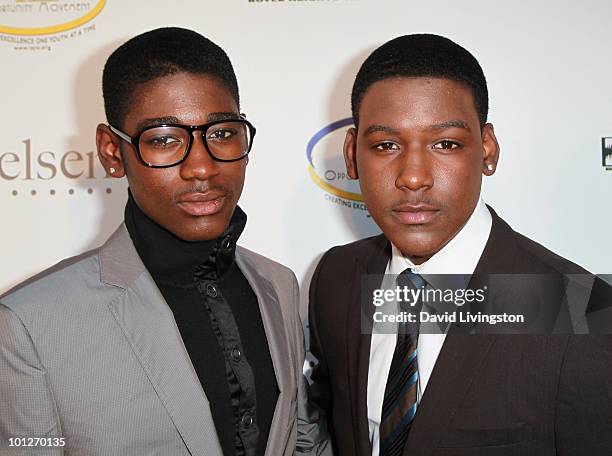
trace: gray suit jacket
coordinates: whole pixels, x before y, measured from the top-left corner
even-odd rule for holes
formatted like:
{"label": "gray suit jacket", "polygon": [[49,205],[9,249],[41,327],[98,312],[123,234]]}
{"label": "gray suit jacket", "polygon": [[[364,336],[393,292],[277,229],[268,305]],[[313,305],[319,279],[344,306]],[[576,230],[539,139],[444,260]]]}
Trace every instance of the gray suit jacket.
{"label": "gray suit jacket", "polygon": [[[0,455],[10,437],[65,437],[66,446],[62,449],[25,449],[26,454],[115,455],[185,455],[222,456],[208,401],[187,353],[171,311],[137,253],[123,224],[101,248],[61,263],[0,298]],[[299,385],[302,380],[303,339],[298,310],[298,285],[290,269],[238,246],[235,260],[257,296],[280,394],[278,398],[267,444],[266,456],[286,456],[294,453],[297,435],[297,400]]]}

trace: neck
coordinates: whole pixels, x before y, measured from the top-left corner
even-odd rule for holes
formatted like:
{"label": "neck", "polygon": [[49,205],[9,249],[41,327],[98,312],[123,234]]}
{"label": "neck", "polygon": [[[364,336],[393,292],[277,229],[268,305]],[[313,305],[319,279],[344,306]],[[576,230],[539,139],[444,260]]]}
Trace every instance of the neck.
{"label": "neck", "polygon": [[186,241],[179,238],[158,224],[142,211],[130,194],[125,210],[125,223],[136,249],[146,268],[156,281],[175,284],[192,284],[196,274],[214,277],[220,277],[225,273],[234,260],[236,242],[246,223],[246,214],[237,206],[228,227],[219,238],[202,241]]}

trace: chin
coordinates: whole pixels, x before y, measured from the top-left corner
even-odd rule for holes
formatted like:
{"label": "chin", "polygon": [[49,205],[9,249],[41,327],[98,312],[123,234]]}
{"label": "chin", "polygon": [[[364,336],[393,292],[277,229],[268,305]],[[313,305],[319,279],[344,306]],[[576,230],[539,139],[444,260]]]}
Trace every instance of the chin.
{"label": "chin", "polygon": [[176,226],[166,226],[165,228],[175,236],[182,240],[192,242],[212,240],[218,238],[223,234],[224,228],[217,226],[205,226],[194,224],[193,225],[186,223],[182,223]]}
{"label": "chin", "polygon": [[213,240],[221,237],[229,225],[232,213],[227,214],[221,212],[208,216],[184,216],[177,218],[174,229],[170,230],[173,234],[183,240],[192,242]]}
{"label": "chin", "polygon": [[435,249],[424,249],[423,246],[418,246],[410,245],[408,246],[396,245],[398,249],[402,252],[402,254],[412,260],[416,263],[413,259],[420,259],[424,261],[428,259],[436,253]]}
{"label": "chin", "polygon": [[392,243],[406,256],[410,258],[421,258],[423,261],[429,258],[439,251],[443,247],[440,243],[433,239],[429,238],[429,236],[420,236],[417,234],[409,234],[403,233],[403,235],[389,237]]}
{"label": "chin", "polygon": [[178,233],[175,233],[176,236],[186,241],[194,242],[205,241],[213,240],[218,238],[222,235],[224,230],[196,230],[192,231]]}

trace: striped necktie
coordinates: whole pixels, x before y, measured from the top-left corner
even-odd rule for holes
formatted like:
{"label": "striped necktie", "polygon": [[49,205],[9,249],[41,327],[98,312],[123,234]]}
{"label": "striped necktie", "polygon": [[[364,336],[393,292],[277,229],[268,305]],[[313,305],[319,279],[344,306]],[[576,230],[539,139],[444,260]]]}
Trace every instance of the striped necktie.
{"label": "striped necktie", "polygon": [[[394,456],[402,454],[412,422],[416,413],[417,403],[417,388],[418,380],[417,357],[418,324],[408,330],[408,325],[403,324],[398,327],[397,340],[387,381],[384,394],[379,432],[380,440],[379,456]],[[418,275],[407,269],[398,278],[398,285],[405,285],[418,289],[425,286],[425,281]],[[422,302],[415,305],[412,309],[417,315]]]}

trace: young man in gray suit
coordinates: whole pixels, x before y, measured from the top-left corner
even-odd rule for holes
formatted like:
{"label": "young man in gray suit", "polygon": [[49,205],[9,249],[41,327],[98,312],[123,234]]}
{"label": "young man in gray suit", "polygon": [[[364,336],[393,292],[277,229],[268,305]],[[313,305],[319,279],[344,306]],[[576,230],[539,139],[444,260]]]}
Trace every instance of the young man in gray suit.
{"label": "young man in gray suit", "polygon": [[[246,215],[238,206],[255,129],[240,112],[237,81],[230,60],[220,47],[195,32],[172,27],[143,33],[122,45],[108,58],[102,79],[107,123],[98,125],[96,139],[100,160],[110,176],[129,179],[129,197],[125,211],[125,221],[101,248],[65,261],[0,298],[0,446],[44,446],[51,454],[114,455],[289,455],[295,452],[297,436],[297,397],[303,362],[302,334],[298,311],[298,285],[291,270],[235,244],[246,224]],[[302,443],[309,452],[309,439],[303,438]]]}

